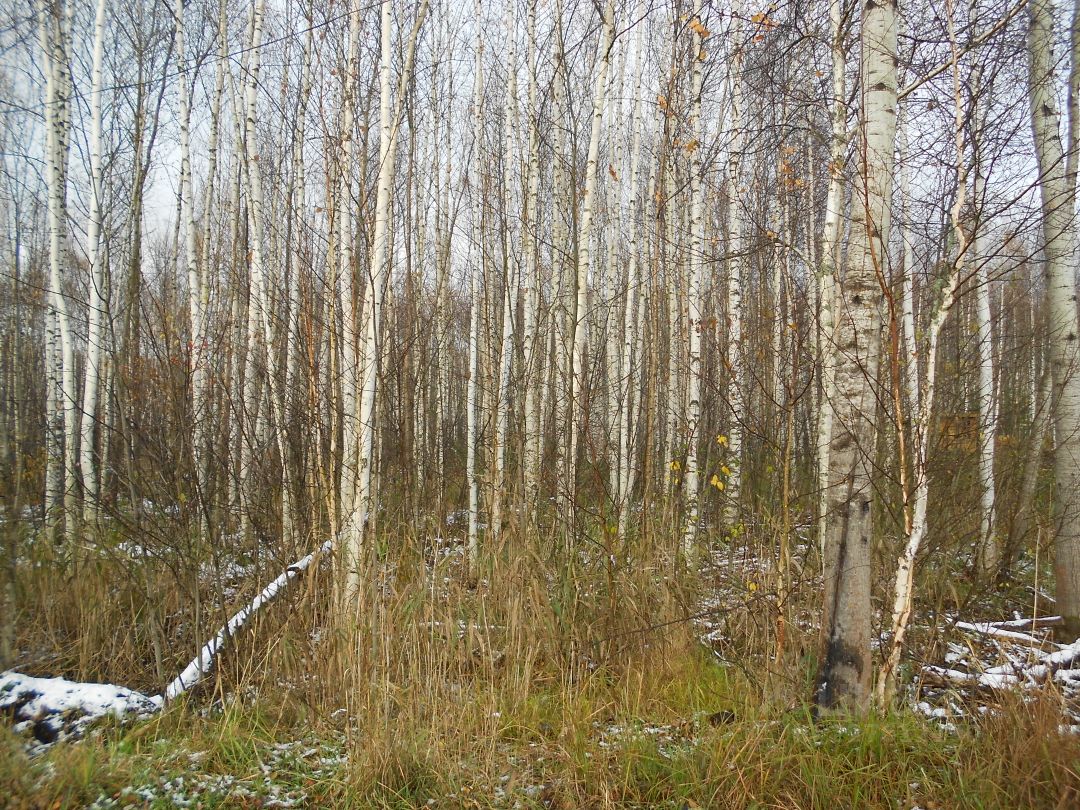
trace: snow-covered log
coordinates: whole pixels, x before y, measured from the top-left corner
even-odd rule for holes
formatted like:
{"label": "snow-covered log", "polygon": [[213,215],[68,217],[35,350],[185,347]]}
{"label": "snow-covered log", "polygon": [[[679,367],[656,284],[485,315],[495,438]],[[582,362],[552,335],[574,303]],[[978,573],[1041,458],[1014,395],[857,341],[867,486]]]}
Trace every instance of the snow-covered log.
{"label": "snow-covered log", "polygon": [[49,744],[66,739],[81,737],[89,725],[106,715],[141,718],[157,712],[166,704],[200,684],[212,670],[215,660],[237,632],[243,629],[257,612],[276,598],[295,578],[308,569],[318,556],[332,551],[334,542],[328,540],[315,552],[311,553],[289,566],[242,609],[235,613],[201,649],[199,653],[165,689],[162,694],[150,696],[113,684],[72,682],[61,678],[36,678],[13,671],[0,672],[0,714],[12,714],[18,731],[29,731],[40,743]]}
{"label": "snow-covered log", "polygon": [[1062,617],[1054,615],[1055,616],[1049,616],[1030,618],[1020,618],[1009,620],[987,623],[992,627],[1000,629],[1023,630],[1059,626],[1064,623]]}
{"label": "snow-covered log", "polygon": [[126,688],[110,684],[73,682],[60,678],[37,678],[13,671],[0,672],[0,713],[11,715],[15,722],[15,731],[29,731],[40,743],[47,744],[66,739],[80,737],[91,724],[104,716],[125,717],[145,717],[158,711],[163,703],[160,696],[151,697]]}
{"label": "snow-covered log", "polygon": [[1045,643],[1029,634],[1005,628],[993,623],[977,623],[957,622],[955,626],[959,629],[999,638],[1028,643],[1034,645]]}
{"label": "snow-covered log", "polygon": [[1051,679],[1058,673],[1069,671],[1069,667],[1080,660],[1080,638],[1072,643],[1050,653],[1035,649],[1031,650],[1038,662],[1029,664],[1014,662],[991,668],[981,673],[970,673],[944,667],[930,666],[923,667],[923,676],[930,682],[951,686],[965,686],[996,690],[1011,688],[1021,685],[1035,685]]}

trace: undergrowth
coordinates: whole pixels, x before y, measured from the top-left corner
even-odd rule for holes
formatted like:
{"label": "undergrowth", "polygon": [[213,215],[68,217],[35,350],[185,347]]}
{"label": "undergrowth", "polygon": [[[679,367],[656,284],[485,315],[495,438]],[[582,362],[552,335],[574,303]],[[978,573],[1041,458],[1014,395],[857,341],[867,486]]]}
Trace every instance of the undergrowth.
{"label": "undergrowth", "polygon": [[232,699],[205,712],[190,702],[132,729],[108,729],[81,743],[60,746],[30,760],[9,732],[0,732],[0,785],[11,807],[146,806],[252,807],[257,806],[363,807],[534,807],[809,808],[848,807],[914,808],[1075,807],[1080,799],[1080,739],[1057,735],[1057,714],[1039,701],[1013,704],[950,733],[904,710],[860,721],[812,720],[807,709],[760,702],[759,693],[745,678],[694,650],[642,663],[617,675],[596,672],[575,683],[546,683],[522,695],[488,678],[472,679],[441,706],[428,705],[432,691],[413,684],[393,696],[388,712],[368,704],[351,714],[316,712],[287,698]]}
{"label": "undergrowth", "polygon": [[[813,719],[807,702],[814,673],[814,613],[819,590],[810,578],[790,595],[782,622],[766,555],[742,548],[740,566],[733,551],[719,547],[712,562],[687,570],[657,534],[642,533],[617,549],[606,535],[581,539],[571,559],[561,553],[566,544],[552,533],[523,540],[513,534],[473,572],[465,567],[459,546],[404,534],[377,545],[362,595],[343,613],[331,563],[316,568],[243,634],[220,662],[213,683],[140,725],[100,727],[90,738],[29,757],[20,740],[0,724],[0,803],[13,807],[419,807],[922,808],[1069,807],[1080,806],[1080,739],[1059,733],[1060,707],[1051,694],[1001,702],[947,730],[904,709],[860,720]],[[107,680],[151,691],[185,661],[206,628],[250,597],[273,560],[243,568],[250,580],[229,586],[200,572],[221,570],[220,560],[171,556],[168,548],[146,548],[133,560],[109,546],[82,570],[92,576],[71,578],[43,554],[20,566],[18,644],[22,665],[38,674]]]}

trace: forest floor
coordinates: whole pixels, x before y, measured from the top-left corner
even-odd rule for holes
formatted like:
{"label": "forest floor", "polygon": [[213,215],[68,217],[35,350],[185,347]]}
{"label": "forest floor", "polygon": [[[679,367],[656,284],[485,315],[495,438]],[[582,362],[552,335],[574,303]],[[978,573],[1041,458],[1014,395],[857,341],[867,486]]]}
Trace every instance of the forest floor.
{"label": "forest floor", "polygon": [[[701,585],[677,622],[615,667],[593,661],[567,669],[515,652],[511,639],[494,655],[472,631],[480,611],[441,638],[468,666],[450,667],[448,657],[423,657],[415,647],[409,677],[383,677],[362,699],[341,699],[342,692],[276,671],[253,679],[221,677],[213,688],[138,719],[105,719],[88,728],[78,726],[80,711],[59,717],[74,738],[49,745],[33,738],[33,723],[0,726],[0,804],[12,807],[374,807],[567,808],[580,807],[760,808],[869,807],[896,808],[1080,807],[1080,671],[1063,668],[1042,682],[991,689],[977,677],[1012,666],[1014,672],[1063,648],[1050,627],[1024,628],[1003,610],[1025,608],[1025,589],[989,604],[954,604],[939,612],[923,611],[911,634],[923,658],[905,668],[902,706],[858,721],[813,718],[809,706],[813,672],[813,605],[794,603],[779,628],[768,564],[749,549],[715,549],[702,566]],[[434,543],[422,569],[435,592],[463,578],[459,545]],[[215,584],[244,599],[235,564]],[[429,634],[452,621],[417,611]],[[512,611],[497,620],[493,610],[486,626],[511,626]],[[470,604],[482,601],[483,581],[471,584]],[[957,673],[973,675],[969,683],[949,682]],[[1014,620],[1012,625],[991,626],[986,619]]]}

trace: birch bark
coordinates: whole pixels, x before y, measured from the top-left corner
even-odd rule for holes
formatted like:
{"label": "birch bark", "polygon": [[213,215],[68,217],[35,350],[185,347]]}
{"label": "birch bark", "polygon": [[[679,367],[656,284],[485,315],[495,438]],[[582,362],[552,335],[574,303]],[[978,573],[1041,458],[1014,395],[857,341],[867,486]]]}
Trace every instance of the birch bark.
{"label": "birch bark", "polygon": [[746,419],[745,380],[745,359],[743,347],[743,281],[745,273],[747,247],[742,164],[743,152],[747,144],[745,114],[747,91],[743,70],[743,53],[746,37],[742,22],[744,7],[742,0],[734,0],[732,30],[734,41],[731,62],[731,118],[732,135],[728,161],[728,227],[729,239],[728,262],[728,355],[726,362],[728,373],[727,391],[730,415],[728,431],[719,441],[726,446],[725,462],[730,472],[727,477],[724,507],[724,522],[730,537],[734,539],[741,532],[740,511],[742,483],[742,459],[743,429]]}
{"label": "birch bark", "polygon": [[90,137],[90,196],[87,227],[87,254],[91,275],[89,287],[87,352],[83,392],[83,411],[80,450],[79,474],[83,490],[83,521],[91,525],[96,519],[98,495],[98,476],[95,464],[95,426],[101,422],[98,405],[98,393],[100,382],[107,306],[104,265],[105,253],[101,250],[102,202],[103,187],[101,146],[102,114],[102,71],[106,0],[98,0],[95,17],[90,108],[91,114]]}
{"label": "birch bark", "polygon": [[539,112],[537,108],[536,15],[537,0],[529,0],[527,26],[528,45],[527,60],[529,75],[528,100],[529,131],[527,192],[522,225],[523,252],[526,265],[523,273],[524,295],[524,321],[523,325],[525,409],[524,458],[524,492],[523,501],[526,525],[535,518],[539,494],[540,463],[542,456],[542,421],[541,392],[544,378],[541,372],[542,353],[537,349],[542,344],[538,333],[541,280],[539,276],[538,249],[540,214],[538,209],[540,174],[539,152],[540,148]]}
{"label": "birch bark", "polygon": [[879,279],[886,276],[897,96],[897,6],[895,0],[866,0],[863,5],[860,63],[862,106],[858,131],[861,163],[852,235],[835,332],[837,358],[835,380],[835,417],[830,456],[829,507],[826,521],[825,578],[822,631],[825,653],[818,679],[815,701],[819,710],[865,712],[870,696],[871,668],[870,632],[871,602],[872,469],[876,432],[876,395],[882,291]]}
{"label": "birch bark", "polygon": [[573,492],[577,478],[577,463],[582,434],[588,430],[588,413],[585,406],[588,287],[588,275],[590,266],[593,210],[597,184],[597,166],[602,119],[606,98],[607,78],[615,36],[613,0],[609,0],[604,4],[602,33],[598,54],[599,65],[594,90],[591,131],[585,173],[585,185],[581,203],[581,213],[577,241],[576,296],[577,305],[574,318],[573,341],[573,352],[571,360],[572,394],[572,412],[567,485]]}
{"label": "birch bark", "polygon": [[628,237],[629,251],[623,318],[619,428],[620,443],[618,484],[616,492],[619,517],[618,529],[619,537],[625,540],[629,515],[629,502],[631,485],[632,421],[634,410],[634,393],[639,387],[639,352],[635,355],[635,336],[639,335],[643,320],[638,322],[639,327],[635,328],[635,308],[645,297],[638,292],[639,282],[638,274],[639,256],[638,234],[641,215],[640,184],[640,171],[642,136],[641,96],[642,92],[642,30],[644,26],[644,0],[638,0],[635,17],[639,22],[634,39],[633,74],[635,78],[632,104],[631,123],[630,190]]}
{"label": "birch bark", "polygon": [[390,271],[389,238],[392,190],[398,125],[401,119],[404,92],[411,74],[416,42],[428,8],[428,0],[421,3],[407,44],[403,70],[399,83],[396,103],[391,114],[390,74],[393,55],[391,44],[391,0],[383,0],[381,7],[380,104],[380,156],[373,241],[365,308],[366,331],[362,351],[361,371],[363,375],[359,418],[360,442],[358,482],[352,509],[343,524],[346,579],[346,603],[354,603],[360,591],[362,554],[366,533],[372,530],[368,522],[375,506],[373,494],[378,481],[375,473],[377,384],[381,355],[383,302]]}
{"label": "birch bark", "polygon": [[[912,514],[905,547],[898,563],[893,595],[892,628],[887,654],[876,684],[876,698],[881,705],[892,699],[895,689],[895,676],[913,606],[915,560],[928,527],[929,483],[928,456],[929,432],[936,392],[937,374],[937,350],[942,329],[955,304],[967,257],[969,236],[962,219],[966,196],[968,170],[965,161],[965,129],[967,125],[958,66],[954,63],[953,74],[954,108],[954,137],[957,165],[957,192],[950,212],[957,253],[950,266],[942,300],[934,311],[926,331],[925,346],[925,382],[921,391],[910,398],[918,404],[912,434],[914,461],[914,494]],[[913,285],[913,268],[906,268],[904,302],[904,330],[914,348]],[[951,2],[946,2],[947,22],[955,60],[959,61]],[[917,379],[919,350],[914,349],[908,363],[908,384]]]}
{"label": "birch bark", "polygon": [[817,421],[816,454],[819,500],[817,533],[823,560],[828,515],[830,453],[834,417],[833,408],[836,350],[833,340],[835,328],[836,282],[839,270],[841,223],[845,183],[844,168],[847,144],[846,51],[844,17],[844,0],[830,0],[829,9],[831,30],[832,82],[832,98],[829,173],[821,249],[822,263],[817,272],[817,292],[819,303],[821,406]]}
{"label": "birch bark", "polygon": [[49,272],[48,277],[48,296],[50,311],[45,315],[53,324],[52,353],[47,352],[46,363],[53,390],[52,411],[47,416],[55,438],[46,444],[53,451],[48,461],[54,472],[47,474],[45,510],[47,533],[53,544],[59,543],[61,523],[69,543],[75,538],[75,515],[73,499],[77,482],[76,442],[78,427],[74,352],[67,303],[63,287],[66,259],[66,196],[67,150],[70,126],[69,94],[71,88],[67,65],[70,36],[71,10],[64,1],[46,5],[46,0],[36,0],[35,9],[38,19],[38,32],[46,81],[45,91],[46,167]]}
{"label": "birch bark", "polygon": [[[1075,186],[1069,183],[1060,132],[1060,119],[1055,92],[1053,45],[1054,5],[1048,0],[1033,0],[1029,4],[1029,95],[1033,133],[1040,176],[1051,371],[1054,391],[1053,421],[1057,440],[1054,455],[1054,472],[1057,491],[1054,501],[1057,530],[1055,538],[1055,574],[1057,607],[1070,631],[1080,630],[1080,373],[1080,324],[1077,319],[1075,278],[1078,250],[1075,217]],[[1068,143],[1068,154],[1074,154],[1079,144]],[[1077,109],[1071,109],[1069,118],[1076,119]]]}
{"label": "birch bark", "polygon": [[510,400],[518,287],[518,276],[510,214],[513,198],[514,153],[517,98],[517,72],[515,28],[516,12],[516,0],[508,0],[505,12],[507,27],[507,77],[504,107],[503,201],[506,219],[503,226],[502,327],[499,352],[496,404],[496,422],[494,434],[494,482],[492,498],[491,532],[496,538],[503,532],[503,508],[508,496],[509,483],[507,450],[510,438]]}
{"label": "birch bark", "polygon": [[482,108],[483,96],[483,45],[482,30],[479,24],[481,0],[475,0],[474,6],[476,13],[474,88],[472,116],[473,140],[470,170],[470,184],[473,207],[473,219],[474,255],[469,279],[470,311],[468,384],[466,398],[467,444],[466,474],[468,489],[468,507],[469,513],[467,547],[468,561],[474,576],[477,570],[479,546],[479,512],[480,480],[477,455],[479,440],[479,408],[478,393],[480,326],[482,303],[482,282],[485,272],[483,237],[483,202],[480,188],[481,182],[479,169],[482,150],[483,126]]}
{"label": "birch bark", "polygon": [[690,152],[691,238],[689,261],[690,275],[688,301],[689,310],[687,327],[689,344],[687,449],[684,486],[685,514],[683,537],[683,555],[686,560],[690,559],[694,551],[699,512],[699,479],[697,451],[700,436],[702,376],[701,345],[705,291],[704,260],[701,141],[702,137],[701,113],[702,63],[706,55],[702,45],[701,0],[694,0],[691,25],[692,33],[691,59],[692,63],[690,126],[692,140],[686,147]]}

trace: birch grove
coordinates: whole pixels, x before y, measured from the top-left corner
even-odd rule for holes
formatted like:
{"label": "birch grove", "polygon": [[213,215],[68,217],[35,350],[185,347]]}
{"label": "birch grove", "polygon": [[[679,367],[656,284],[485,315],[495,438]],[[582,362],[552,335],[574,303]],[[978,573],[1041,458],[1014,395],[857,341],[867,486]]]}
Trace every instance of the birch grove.
{"label": "birch grove", "polygon": [[[2,37],[13,58],[0,77],[8,101],[0,132],[3,292],[0,357],[4,525],[67,571],[138,545],[195,596],[189,621],[147,608],[156,668],[162,671],[175,624],[189,661],[220,617],[237,616],[237,592],[203,595],[199,577],[242,559],[281,587],[333,558],[333,615],[343,633],[371,631],[379,599],[436,599],[438,576],[408,572],[461,551],[464,590],[479,599],[498,586],[549,611],[568,668],[587,668],[622,641],[604,617],[640,602],[640,614],[689,604],[735,587],[772,660],[808,668],[818,712],[861,713],[899,699],[941,605],[999,607],[1020,587],[1075,636],[1080,615],[1080,390],[1076,296],[1080,25],[1048,1],[922,4],[877,0],[813,0],[807,4],[507,0],[503,3],[241,1],[112,4],[35,0]],[[201,652],[171,694],[210,674]],[[377,660],[378,634],[349,655]],[[34,557],[12,555],[12,583]],[[226,648],[228,623],[209,652]]]}

